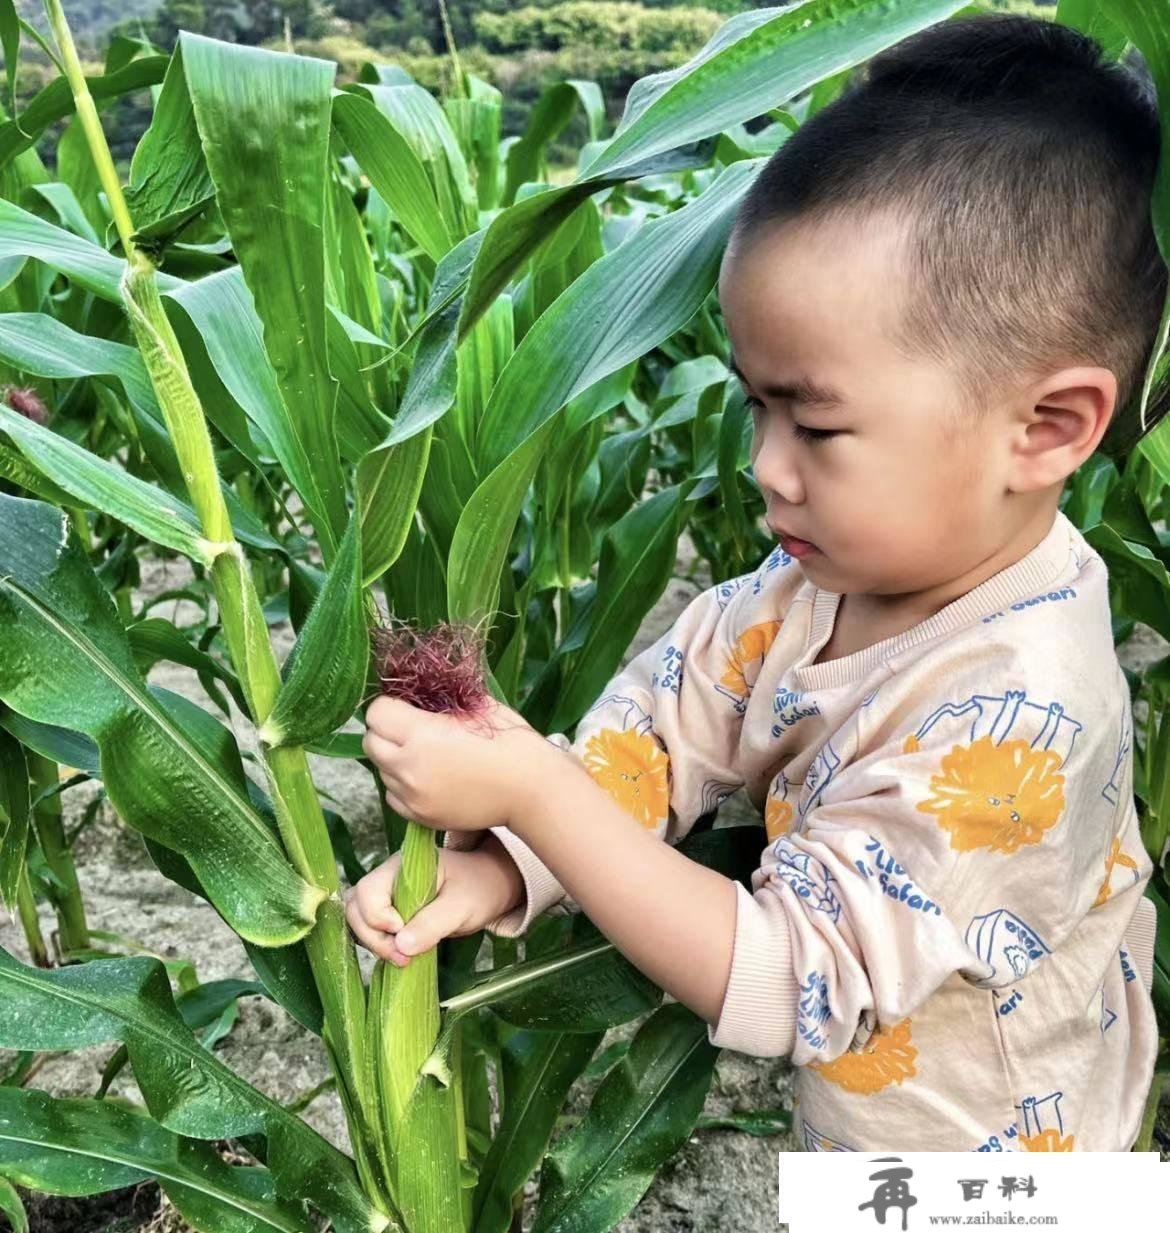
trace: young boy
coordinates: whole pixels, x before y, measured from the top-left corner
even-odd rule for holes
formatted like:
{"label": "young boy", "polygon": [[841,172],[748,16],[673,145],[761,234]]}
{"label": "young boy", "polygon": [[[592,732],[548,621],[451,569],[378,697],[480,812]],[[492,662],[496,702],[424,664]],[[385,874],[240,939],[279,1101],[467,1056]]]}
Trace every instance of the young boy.
{"label": "young boy", "polygon": [[[1167,288],[1148,213],[1160,135],[1153,100],[1130,69],[1101,60],[1097,44],[1057,24],[1000,15],[937,24],[870,61],[863,81],[806,122],[764,166],[739,212],[718,285],[736,371],[754,408],[752,467],[779,545],[751,572],[700,593],[662,637],[615,676],[569,742],[560,733],[543,740],[506,707],[513,726],[487,740],[465,725],[382,698],[369,709],[366,746],[399,812],[447,831],[437,897],[406,926],[387,905],[396,856],[348,893],[346,914],[358,939],[396,964],[454,933],[522,934],[542,910],[582,910],[651,980],[707,1019],[712,1043],[759,1056],[789,1056],[797,1069],[797,1126],[809,1150],[1127,1151],[1136,1139],[1158,1043],[1151,997],[1154,909],[1142,892],[1152,872],[1134,810],[1131,698],[1114,650],[1105,564],[1058,507],[1063,488],[1141,381]],[[686,859],[671,846],[740,785],[763,814],[768,840],[751,891]]]}

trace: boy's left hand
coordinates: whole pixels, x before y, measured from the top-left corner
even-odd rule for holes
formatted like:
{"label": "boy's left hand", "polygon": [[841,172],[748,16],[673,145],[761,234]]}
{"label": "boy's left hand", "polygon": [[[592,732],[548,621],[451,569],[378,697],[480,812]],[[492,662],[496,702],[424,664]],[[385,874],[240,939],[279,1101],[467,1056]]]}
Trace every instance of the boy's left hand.
{"label": "boy's left hand", "polygon": [[510,823],[524,803],[527,788],[534,780],[539,763],[553,747],[514,710],[490,698],[487,709],[471,719],[421,710],[400,699],[381,696],[367,709],[363,751],[380,773],[388,803],[405,818],[435,829],[480,830]]}

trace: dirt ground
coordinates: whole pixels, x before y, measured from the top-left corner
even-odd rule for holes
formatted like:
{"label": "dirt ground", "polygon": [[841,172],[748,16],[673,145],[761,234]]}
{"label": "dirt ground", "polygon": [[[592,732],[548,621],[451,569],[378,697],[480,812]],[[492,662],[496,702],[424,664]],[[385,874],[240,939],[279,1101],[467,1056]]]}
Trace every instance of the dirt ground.
{"label": "dirt ground", "polygon": [[[78,839],[76,854],[90,925],[130,936],[168,956],[189,958],[202,981],[254,975],[239,940],[208,906],[162,876],[152,864],[139,837],[103,806],[93,826]],[[737,1130],[705,1129],[697,1132],[656,1179],[637,1208],[617,1226],[621,1233],[669,1233],[699,1229],[759,1233],[775,1229],[777,1151],[801,1149],[789,1133],[759,1138]],[[268,999],[242,998],[238,1023],[217,1049],[225,1062],[272,1097],[287,1102],[312,1089],[329,1076],[321,1043]],[[182,1233],[187,1227],[151,1185],[92,1200],[33,1199],[33,1233]],[[792,1071],[786,1060],[754,1058],[724,1050],[703,1112],[708,1116],[755,1109],[791,1108]],[[326,800],[349,822],[359,857],[367,864],[383,852],[374,781],[356,763],[311,756],[314,773]],[[113,1044],[51,1057],[36,1074],[32,1084],[58,1095],[92,1095]],[[700,570],[692,584],[686,578],[694,563],[693,547],[684,535],[673,580],[643,624],[627,659],[655,641],[710,579]],[[336,1096],[328,1090],[310,1104],[302,1115],[329,1139],[348,1151],[347,1135]],[[143,562],[142,594],[155,594],[182,584],[186,563]],[[1136,668],[1167,653],[1167,643],[1141,626],[1122,654],[1125,665]],[[206,705],[206,698],[192,671],[160,663],[149,678]],[[28,956],[21,930],[0,910],[0,944],[24,959]],[[719,822],[759,820],[742,790],[724,804]],[[82,785],[64,794],[67,825],[74,825],[93,793],[93,785]],[[574,1090],[567,1113],[583,1113],[593,1084],[582,1083]],[[195,609],[181,601],[157,612],[180,623],[191,620]],[[139,1097],[127,1070],[112,1088],[115,1093]],[[246,725],[236,713],[234,726],[243,749],[253,748]],[[291,644],[291,628],[274,630],[282,658]],[[47,936],[52,929],[52,914],[42,904],[41,919]],[[630,1035],[629,1026],[611,1032],[610,1040]],[[529,1182],[528,1217],[536,1183]],[[363,966],[368,971],[372,958],[362,950]]]}

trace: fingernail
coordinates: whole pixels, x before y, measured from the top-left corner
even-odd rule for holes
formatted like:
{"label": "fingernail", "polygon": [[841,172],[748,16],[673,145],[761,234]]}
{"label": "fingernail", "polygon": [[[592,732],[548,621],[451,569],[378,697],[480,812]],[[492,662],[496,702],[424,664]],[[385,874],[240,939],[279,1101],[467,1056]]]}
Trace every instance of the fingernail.
{"label": "fingernail", "polygon": [[397,936],[396,943],[400,951],[407,953],[413,953],[414,941],[413,935],[408,932],[400,932]]}

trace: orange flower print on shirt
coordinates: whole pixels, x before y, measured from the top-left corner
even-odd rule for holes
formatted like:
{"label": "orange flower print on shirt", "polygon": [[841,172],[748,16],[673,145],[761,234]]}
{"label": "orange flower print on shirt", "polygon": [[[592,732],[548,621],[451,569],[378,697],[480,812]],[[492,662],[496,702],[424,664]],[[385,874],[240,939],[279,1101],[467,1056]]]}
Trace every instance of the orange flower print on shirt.
{"label": "orange flower print on shirt", "polygon": [[1121,839],[1114,836],[1111,849],[1105,860],[1105,876],[1092,907],[1098,907],[1104,904],[1111,894],[1111,884],[1112,872],[1115,864],[1134,870],[1138,869],[1137,863],[1132,857],[1120,851]]}
{"label": "orange flower print on shirt", "polygon": [[1059,1131],[1054,1129],[1047,1129],[1036,1135],[1029,1137],[1021,1136],[1019,1141],[1027,1152],[1070,1152],[1075,1151],[1075,1136],[1071,1134],[1062,1137]]}
{"label": "orange flower print on shirt", "polygon": [[669,797],[668,756],[649,732],[603,728],[589,738],[584,749],[583,762],[591,777],[644,828],[652,830],[668,817]]}
{"label": "orange flower print on shirt", "polygon": [[1054,1091],[1042,1098],[1028,1096],[1016,1107],[1020,1115],[1017,1120],[1019,1127],[1019,1141],[1026,1152],[1075,1152],[1075,1135],[1071,1133],[1065,1134],[1064,1119],[1059,1108],[1064,1092]]}
{"label": "orange flower print on shirt", "polygon": [[829,1062],[808,1062],[808,1069],[815,1071],[823,1078],[837,1084],[850,1092],[869,1094],[875,1093],[892,1084],[916,1075],[915,1060],[918,1052],[911,1040],[911,1022],[908,1017],[889,1028],[880,1028],[872,1034],[861,1052],[848,1051]]}
{"label": "orange flower print on shirt", "polygon": [[[931,776],[931,797],[918,803],[917,810],[935,815],[939,825],[951,833],[951,847],[963,852],[981,848],[1010,854],[1023,846],[1040,842],[1045,832],[1060,819],[1065,805],[1064,776],[1058,772],[1062,757],[1054,750],[1033,749],[1027,740],[1005,740],[996,745],[988,735],[966,745],[956,745],[942,759],[940,773]],[[919,748],[912,736],[903,746],[907,753]]]}
{"label": "orange flower print on shirt", "polygon": [[745,697],[750,693],[751,688],[746,679],[746,666],[764,659],[782,624],[782,620],[769,620],[751,626],[740,635],[730,655],[720,683],[738,696]]}
{"label": "orange flower print on shirt", "polygon": [[791,803],[778,797],[770,797],[766,802],[765,807],[764,820],[767,838],[770,843],[781,836],[790,832],[794,815],[794,810]]}

